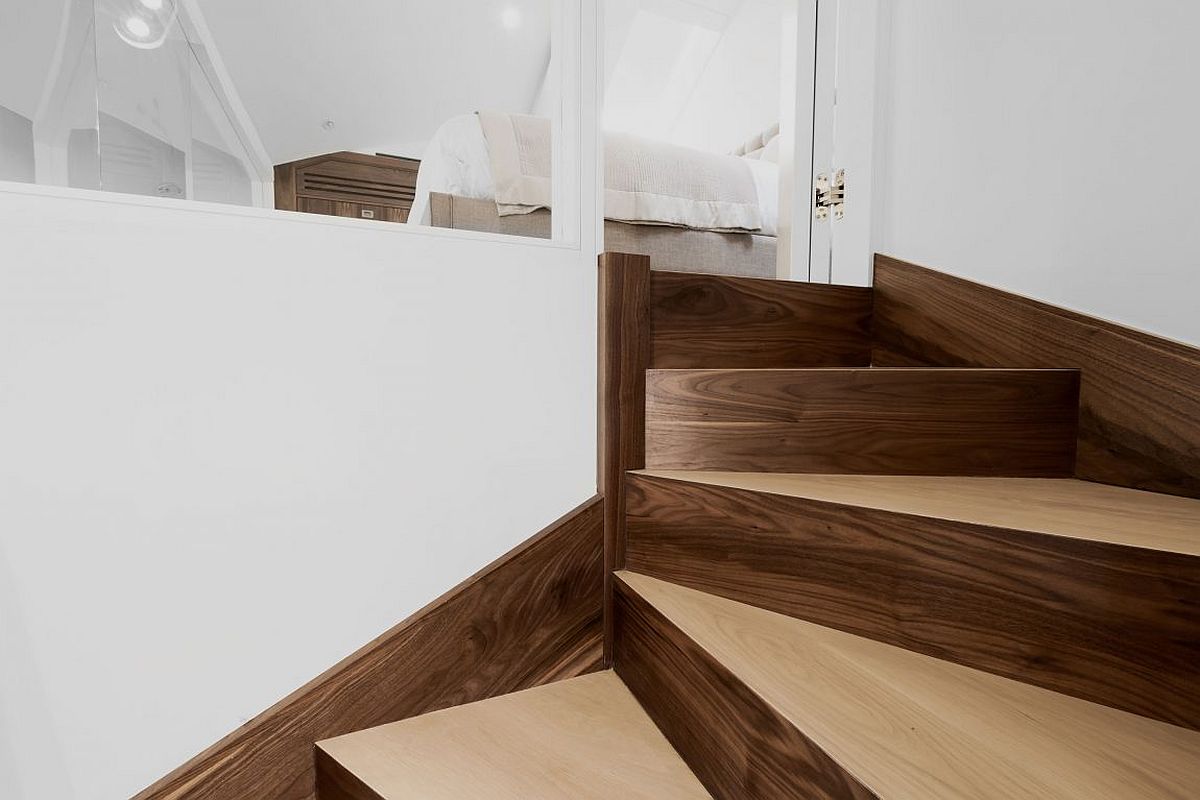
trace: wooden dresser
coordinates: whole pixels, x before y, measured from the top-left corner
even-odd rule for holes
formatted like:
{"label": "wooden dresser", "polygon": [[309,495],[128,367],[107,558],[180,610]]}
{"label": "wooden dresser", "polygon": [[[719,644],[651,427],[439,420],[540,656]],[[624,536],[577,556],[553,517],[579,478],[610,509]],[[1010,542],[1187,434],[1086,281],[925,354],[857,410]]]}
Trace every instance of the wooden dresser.
{"label": "wooden dresser", "polygon": [[414,200],[419,161],[407,158],[346,152],[338,152],[275,166],[275,205],[277,209],[309,213],[406,223]]}

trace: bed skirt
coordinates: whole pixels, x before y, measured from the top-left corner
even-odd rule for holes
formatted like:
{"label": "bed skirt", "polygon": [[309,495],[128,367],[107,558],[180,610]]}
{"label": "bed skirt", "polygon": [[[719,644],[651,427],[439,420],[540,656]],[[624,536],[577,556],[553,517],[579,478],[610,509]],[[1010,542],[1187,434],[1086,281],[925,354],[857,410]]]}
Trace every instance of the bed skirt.
{"label": "bed skirt", "polygon": [[[607,251],[648,255],[653,269],[766,278],[776,278],[776,238],[745,233],[729,234],[661,226],[636,225],[606,220],[604,247]],[[550,238],[551,231],[549,210],[540,210],[529,214],[499,217],[495,203],[489,200],[471,199],[437,192],[429,194],[431,226],[543,238]]]}

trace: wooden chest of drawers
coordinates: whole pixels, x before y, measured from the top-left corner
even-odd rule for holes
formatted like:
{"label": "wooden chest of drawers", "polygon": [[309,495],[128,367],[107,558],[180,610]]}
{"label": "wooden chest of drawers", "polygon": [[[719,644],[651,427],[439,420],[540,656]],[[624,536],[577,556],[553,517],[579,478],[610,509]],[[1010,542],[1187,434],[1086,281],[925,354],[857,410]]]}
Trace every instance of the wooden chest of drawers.
{"label": "wooden chest of drawers", "polygon": [[406,158],[345,152],[339,152],[275,166],[275,203],[277,209],[309,213],[406,223],[414,198],[419,161]]}

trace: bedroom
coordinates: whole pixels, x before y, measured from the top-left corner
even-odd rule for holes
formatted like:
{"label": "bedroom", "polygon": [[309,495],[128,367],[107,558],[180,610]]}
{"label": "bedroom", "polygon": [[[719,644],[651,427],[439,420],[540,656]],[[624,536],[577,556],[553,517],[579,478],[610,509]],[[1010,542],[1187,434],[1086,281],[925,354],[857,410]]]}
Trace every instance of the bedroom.
{"label": "bedroom", "polygon": [[[4,179],[144,195],[235,204],[373,221],[538,238],[571,237],[554,226],[554,194],[570,185],[552,180],[553,162],[576,168],[579,160],[558,142],[570,97],[551,44],[562,13],[550,0],[453,0],[436,3],[363,2],[346,14],[328,3],[275,0],[248,5],[228,0],[70,0],[13,9],[21,25],[5,25],[4,60],[0,90]],[[777,275],[780,189],[784,0],[611,0],[604,10],[605,237],[609,248],[652,255],[662,267],[763,276]]]}

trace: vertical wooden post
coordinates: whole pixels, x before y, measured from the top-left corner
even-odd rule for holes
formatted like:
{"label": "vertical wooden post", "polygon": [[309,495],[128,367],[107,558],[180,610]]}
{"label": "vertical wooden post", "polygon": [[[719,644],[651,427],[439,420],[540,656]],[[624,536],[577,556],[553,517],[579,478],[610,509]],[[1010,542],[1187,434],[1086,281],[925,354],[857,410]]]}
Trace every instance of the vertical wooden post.
{"label": "vertical wooden post", "polygon": [[650,362],[651,335],[649,314],[650,262],[648,256],[606,253],[599,256],[599,308],[598,489],[604,498],[604,557],[605,569],[604,598],[604,656],[606,665],[611,664],[612,628],[612,572],[624,566],[625,524],[625,471],[645,466],[645,374]]}

